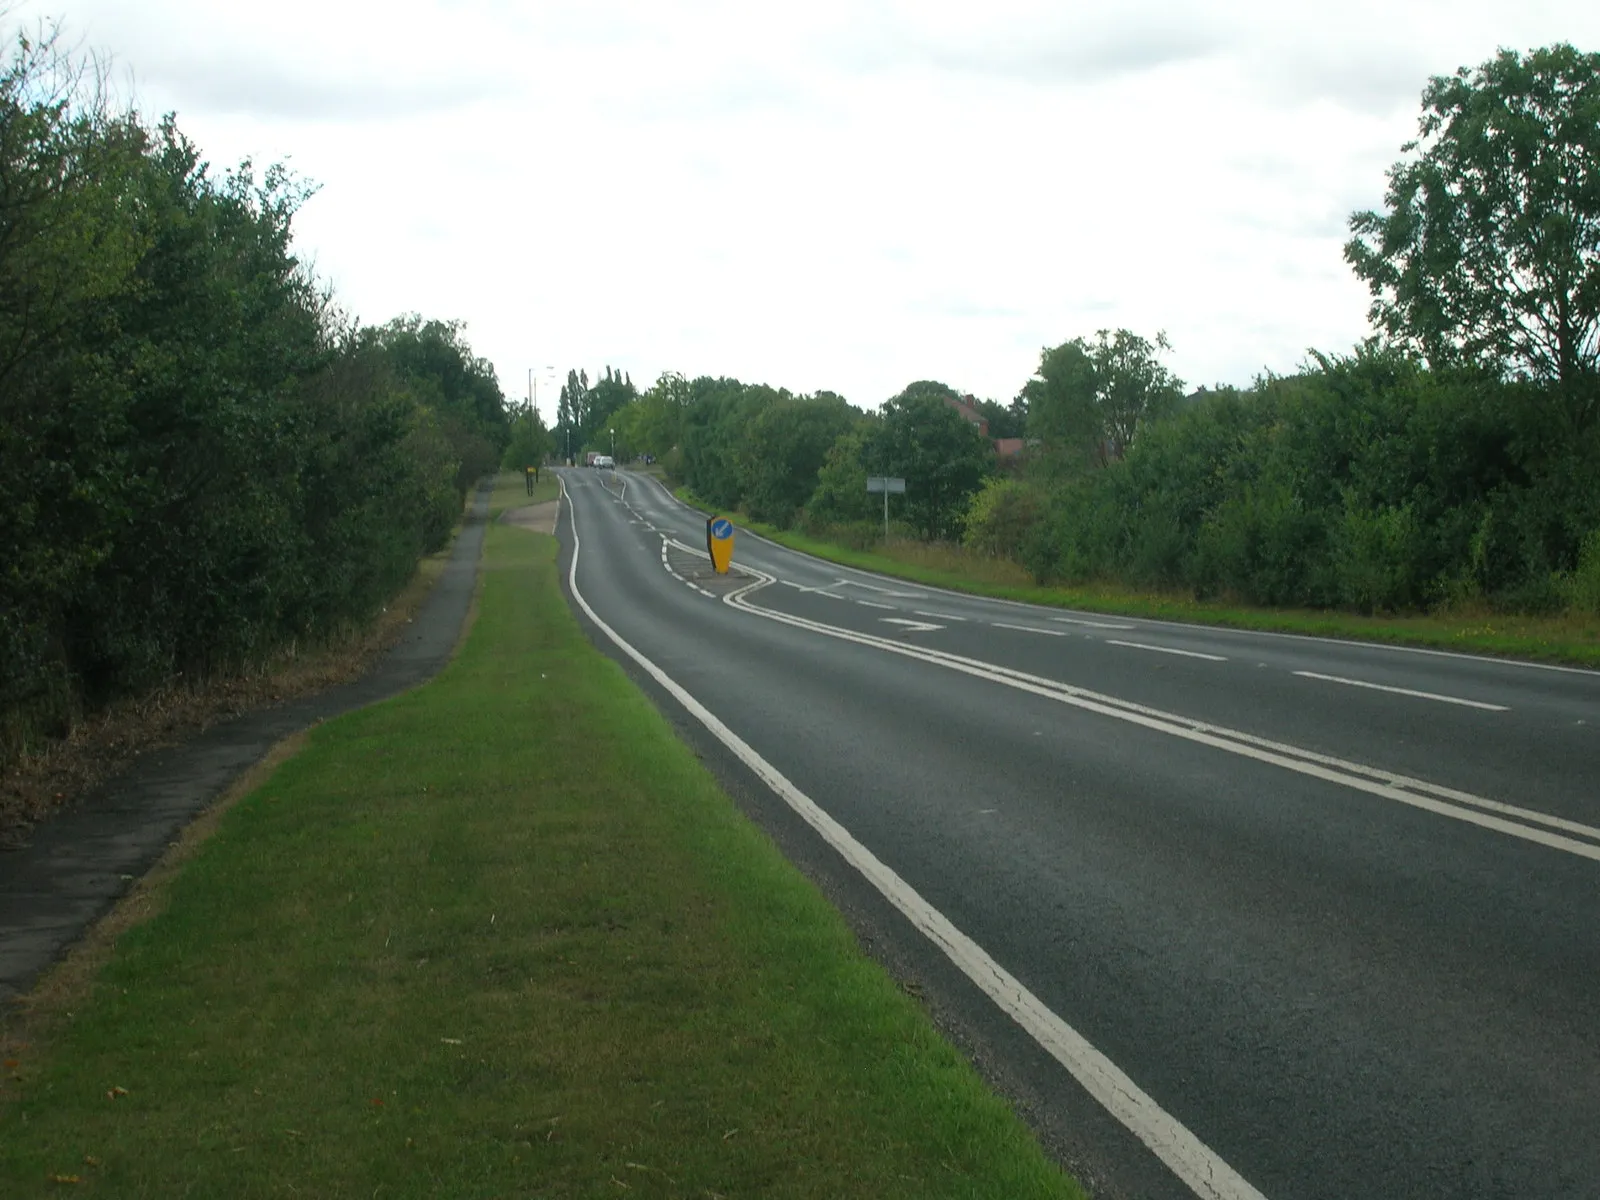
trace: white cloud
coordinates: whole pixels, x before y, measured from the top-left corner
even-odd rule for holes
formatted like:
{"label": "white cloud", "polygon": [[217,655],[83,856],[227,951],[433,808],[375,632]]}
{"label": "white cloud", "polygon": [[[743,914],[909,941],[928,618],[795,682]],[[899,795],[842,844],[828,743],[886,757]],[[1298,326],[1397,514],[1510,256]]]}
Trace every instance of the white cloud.
{"label": "white cloud", "polygon": [[1045,0],[739,2],[408,0],[382,6],[339,0],[248,7],[189,0],[78,0],[70,28],[132,70],[144,112],[171,110],[214,162],[284,159],[323,186],[298,220],[298,245],[334,283],[345,306],[376,322],[406,310],[465,319],[474,348],[495,362],[507,391],[521,393],[529,367],[620,366],[644,382],[663,370],[728,374],[803,390],[830,387],[865,405],[929,376],[1004,400],[1031,374],[1041,348],[1109,325],[1171,335],[1174,370],[1193,382],[1246,382],[1261,369],[1292,370],[1310,346],[1342,351],[1365,333],[1366,296],[1340,258],[1349,211],[1381,203],[1385,170],[1412,132],[1426,76],[1485,60],[1502,44],[1524,48],[1561,39],[1600,49],[1600,12],[1571,0],[1521,5],[1359,0],[1314,9],[1241,0],[1108,6]]}

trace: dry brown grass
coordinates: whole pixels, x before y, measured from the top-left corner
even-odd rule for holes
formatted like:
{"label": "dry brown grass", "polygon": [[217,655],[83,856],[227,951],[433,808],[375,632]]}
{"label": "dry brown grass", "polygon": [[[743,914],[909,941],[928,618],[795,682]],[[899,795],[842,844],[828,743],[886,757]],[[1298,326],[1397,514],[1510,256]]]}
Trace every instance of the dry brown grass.
{"label": "dry brown grass", "polygon": [[80,800],[145,752],[182,743],[220,721],[330,688],[359,677],[403,632],[442,573],[450,554],[448,549],[423,560],[412,580],[371,625],[312,648],[292,646],[253,670],[228,677],[197,681],[175,680],[151,692],[121,701],[77,723],[66,737],[20,759],[0,775],[0,848],[25,840],[28,829]]}
{"label": "dry brown grass", "polygon": [[912,566],[1006,586],[1031,586],[1034,581],[1027,569],[1009,559],[976,553],[956,544],[942,542],[926,543],[913,540],[895,540],[877,548],[886,558]]}

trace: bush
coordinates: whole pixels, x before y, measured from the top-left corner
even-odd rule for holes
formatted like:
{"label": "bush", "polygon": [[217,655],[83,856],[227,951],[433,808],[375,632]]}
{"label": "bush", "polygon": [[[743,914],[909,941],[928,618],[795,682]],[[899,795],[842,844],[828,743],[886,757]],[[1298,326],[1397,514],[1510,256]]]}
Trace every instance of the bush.
{"label": "bush", "polygon": [[963,544],[970,550],[993,557],[1004,557],[1018,560],[1033,528],[1044,518],[1047,497],[1037,488],[1014,479],[990,478],[972,499],[966,511]]}
{"label": "bush", "polygon": [[1560,587],[1566,606],[1576,613],[1588,616],[1600,616],[1600,527],[1596,527],[1583,541],[1578,561],[1574,569],[1561,578]]}

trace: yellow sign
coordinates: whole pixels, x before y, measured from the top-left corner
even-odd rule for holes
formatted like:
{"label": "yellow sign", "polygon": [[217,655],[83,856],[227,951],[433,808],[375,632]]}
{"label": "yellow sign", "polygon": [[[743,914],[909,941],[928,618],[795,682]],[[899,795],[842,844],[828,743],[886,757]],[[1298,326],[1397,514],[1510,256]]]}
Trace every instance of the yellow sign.
{"label": "yellow sign", "polygon": [[714,569],[719,574],[726,574],[730,567],[734,541],[734,528],[731,522],[722,517],[712,517],[707,520],[707,546]]}

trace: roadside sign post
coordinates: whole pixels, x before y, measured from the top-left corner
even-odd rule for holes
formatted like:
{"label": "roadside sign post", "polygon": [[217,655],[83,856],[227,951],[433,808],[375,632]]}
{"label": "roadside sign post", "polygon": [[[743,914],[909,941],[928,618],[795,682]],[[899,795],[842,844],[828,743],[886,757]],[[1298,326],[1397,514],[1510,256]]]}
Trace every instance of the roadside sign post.
{"label": "roadside sign post", "polygon": [[723,517],[714,516],[707,519],[706,527],[707,548],[715,572],[720,575],[727,574],[731,563],[734,541],[734,528],[732,522]]}
{"label": "roadside sign post", "polygon": [[884,539],[887,544],[889,536],[889,513],[888,498],[890,494],[904,494],[906,490],[906,480],[900,477],[869,477],[866,482],[866,490],[869,494],[882,493],[884,500]]}

